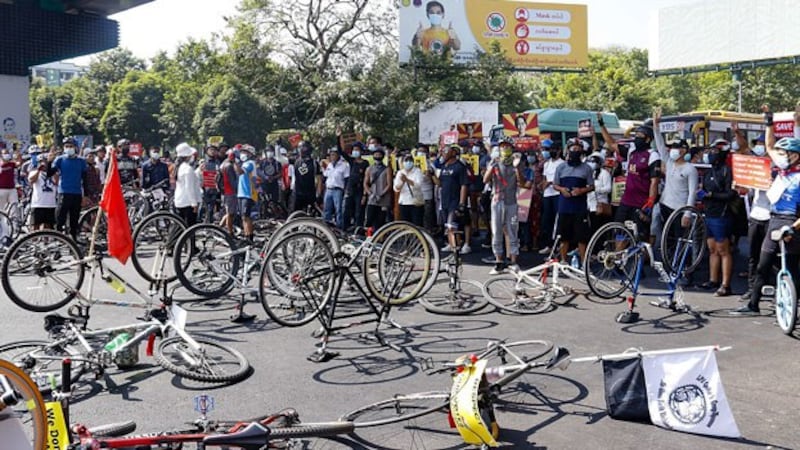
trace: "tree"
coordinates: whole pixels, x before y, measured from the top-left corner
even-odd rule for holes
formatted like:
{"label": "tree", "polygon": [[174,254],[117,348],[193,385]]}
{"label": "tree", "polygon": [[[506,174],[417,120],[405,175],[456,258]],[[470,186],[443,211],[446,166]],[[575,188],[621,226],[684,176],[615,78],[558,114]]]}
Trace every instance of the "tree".
{"label": "tree", "polygon": [[163,136],[158,118],[166,90],[165,81],[156,74],[140,71],[130,71],[122,82],[113,85],[105,111],[100,122],[100,127],[107,139],[114,141],[123,137],[149,145],[161,145]]}
{"label": "tree", "polygon": [[192,124],[203,142],[210,136],[221,135],[232,142],[249,143],[257,147],[263,146],[267,134],[273,126],[268,113],[264,107],[250,91],[233,77],[228,76],[217,79],[209,85],[198,105]]}

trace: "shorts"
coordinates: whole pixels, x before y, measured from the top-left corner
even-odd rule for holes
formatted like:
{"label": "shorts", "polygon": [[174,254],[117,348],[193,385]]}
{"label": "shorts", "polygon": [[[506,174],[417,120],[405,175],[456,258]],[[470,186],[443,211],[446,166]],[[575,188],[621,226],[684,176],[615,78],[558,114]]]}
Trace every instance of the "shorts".
{"label": "shorts", "polygon": [[465,208],[467,220],[459,213],[458,208],[450,209],[442,208],[442,216],[444,220],[445,228],[450,229],[456,230],[461,229],[462,223],[469,223],[468,217],[469,217],[468,209]]}
{"label": "shorts", "polygon": [[223,205],[227,215],[238,215],[238,198],[234,195],[225,195],[223,199]]}
{"label": "shorts", "polygon": [[591,236],[591,230],[588,213],[576,214],[563,214],[559,213],[558,217],[557,232],[561,237],[562,242],[577,243],[587,244]]}
{"label": "shorts", "polygon": [[56,221],[56,208],[37,207],[32,209],[31,213],[34,227],[41,225],[55,225]]}
{"label": "shorts", "polygon": [[721,217],[717,218],[713,217],[705,217],[707,232],[709,238],[713,238],[717,242],[721,242],[731,237],[732,229],[732,220],[728,217]]}
{"label": "shorts", "polygon": [[649,237],[650,227],[650,219],[645,223],[640,216],[641,208],[624,205],[618,205],[613,221],[623,223],[627,221],[633,221],[637,226],[637,239],[646,241]]}
{"label": "shorts", "polygon": [[250,217],[253,212],[255,205],[254,199],[249,198],[238,198],[238,204],[239,214],[243,217]]}

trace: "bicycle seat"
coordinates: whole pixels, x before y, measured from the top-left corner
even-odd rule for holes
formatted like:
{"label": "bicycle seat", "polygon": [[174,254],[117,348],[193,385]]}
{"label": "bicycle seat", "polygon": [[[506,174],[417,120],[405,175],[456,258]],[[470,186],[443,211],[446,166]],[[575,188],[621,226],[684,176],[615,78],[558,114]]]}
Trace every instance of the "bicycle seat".
{"label": "bicycle seat", "polygon": [[770,234],[771,239],[774,241],[779,241],[783,239],[788,236],[792,236],[794,234],[794,230],[788,226],[784,226],[777,230],[773,230]]}
{"label": "bicycle seat", "polygon": [[82,318],[68,317],[61,316],[60,314],[47,314],[44,319],[44,327],[45,331],[49,333],[54,330],[59,330],[63,328],[66,324],[70,323],[75,324],[82,325],[86,323],[86,319]]}
{"label": "bicycle seat", "polygon": [[253,422],[241,431],[235,433],[214,435],[208,436],[203,439],[204,446],[216,446],[223,447],[230,446],[247,450],[257,450],[262,448],[267,444],[270,433],[270,430],[256,422]]}

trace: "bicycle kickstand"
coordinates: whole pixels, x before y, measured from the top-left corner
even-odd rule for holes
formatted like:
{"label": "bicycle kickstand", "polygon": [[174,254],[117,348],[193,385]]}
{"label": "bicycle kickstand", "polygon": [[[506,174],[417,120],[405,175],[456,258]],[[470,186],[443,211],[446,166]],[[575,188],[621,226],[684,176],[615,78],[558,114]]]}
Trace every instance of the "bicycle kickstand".
{"label": "bicycle kickstand", "polygon": [[329,338],[329,334],[327,330],[323,329],[322,336],[320,341],[320,345],[312,354],[307,357],[307,360],[318,363],[330,361],[340,355],[338,352],[330,352],[327,350],[327,346]]}
{"label": "bicycle kickstand", "polygon": [[244,312],[244,309],[246,301],[245,296],[246,298],[244,291],[241,295],[241,298],[236,307],[236,311],[230,318],[231,323],[249,323],[255,320],[256,315],[248,314]]}

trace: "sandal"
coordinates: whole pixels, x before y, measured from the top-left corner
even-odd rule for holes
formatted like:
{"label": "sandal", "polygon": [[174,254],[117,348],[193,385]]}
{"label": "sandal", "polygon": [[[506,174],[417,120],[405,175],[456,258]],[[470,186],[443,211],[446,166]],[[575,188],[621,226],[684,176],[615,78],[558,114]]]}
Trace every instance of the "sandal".
{"label": "sandal", "polygon": [[720,286],[719,288],[714,294],[715,297],[724,297],[728,296],[733,294],[732,293],[731,288],[728,286]]}
{"label": "sandal", "polygon": [[707,281],[703,283],[696,286],[701,289],[710,290],[717,289],[722,285],[718,282]]}

